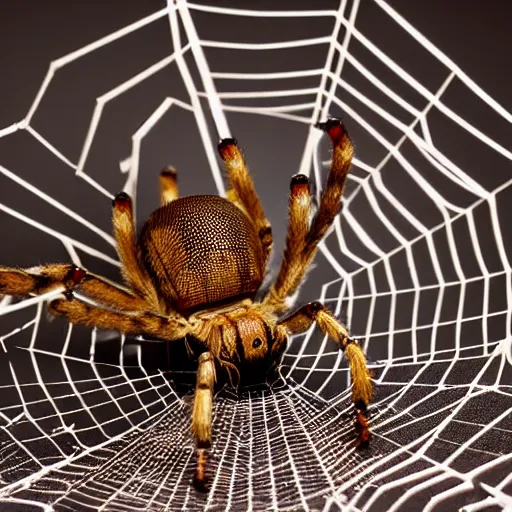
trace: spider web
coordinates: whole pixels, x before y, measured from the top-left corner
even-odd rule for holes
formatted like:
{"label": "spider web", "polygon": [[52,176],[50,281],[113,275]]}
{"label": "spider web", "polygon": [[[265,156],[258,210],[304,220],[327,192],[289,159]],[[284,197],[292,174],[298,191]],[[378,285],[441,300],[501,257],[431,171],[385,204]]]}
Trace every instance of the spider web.
{"label": "spider web", "polygon": [[[512,191],[509,169],[512,154],[505,146],[512,116],[384,0],[335,2],[327,9],[289,11],[234,9],[179,0],[52,62],[29,111],[21,121],[0,130],[2,148],[19,140],[29,149],[10,164],[1,163],[3,239],[15,245],[14,230],[24,234],[26,267],[39,263],[50,246],[53,261],[69,261],[115,279],[119,270],[109,226],[110,200],[121,188],[136,196],[139,222],[155,207],[157,194],[148,188],[162,162],[154,154],[175,163],[190,193],[225,192],[215,148],[216,138],[236,134],[246,148],[258,189],[281,238],[276,254],[283,244],[286,205],[287,181],[296,170],[311,175],[320,192],[329,166],[329,145],[311,124],[330,115],[342,115],[358,148],[342,214],[324,242],[300,301],[320,299],[341,316],[364,345],[375,379],[377,396],[370,410],[374,440],[368,452],[354,451],[348,368],[335,346],[315,330],[293,339],[284,357],[281,382],[272,387],[246,391],[237,397],[228,388],[219,392],[214,411],[214,443],[210,455],[211,491],[205,496],[191,488],[195,451],[190,430],[192,372],[166,367],[166,345],[50,321],[43,304],[61,291],[17,301],[5,296],[0,303],[1,380],[0,417],[0,502],[15,509],[74,510],[460,510],[469,511],[512,509],[511,339],[512,287],[507,213]],[[84,110],[66,108],[66,96],[76,108],[72,87],[92,69],[116,65],[111,48],[131,51],[151,36],[166,44],[154,46],[146,66],[102,75],[102,89],[87,83],[95,103],[83,97]],[[414,48],[414,72],[396,58],[387,41],[394,38]],[[279,133],[296,137],[291,146],[296,160],[277,176],[275,157],[288,143]],[[377,19],[382,32],[370,31],[364,21],[370,14]],[[265,145],[250,142],[251,132],[259,130]],[[119,122],[123,108],[133,116],[129,123]],[[58,107],[58,129],[47,122]],[[477,111],[486,113],[481,127],[472,114]],[[42,170],[35,176],[30,158],[35,158]],[[137,104],[138,93],[154,101]],[[275,62],[268,52],[282,56]]]}

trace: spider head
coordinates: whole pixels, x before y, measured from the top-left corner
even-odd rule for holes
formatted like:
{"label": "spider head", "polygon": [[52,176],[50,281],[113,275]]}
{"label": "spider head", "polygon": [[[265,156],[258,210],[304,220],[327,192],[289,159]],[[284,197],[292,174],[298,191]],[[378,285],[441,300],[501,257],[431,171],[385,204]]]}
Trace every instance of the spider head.
{"label": "spider head", "polygon": [[270,326],[262,318],[255,315],[251,315],[247,314],[239,318],[236,322],[236,327],[238,335],[239,347],[239,355],[241,360],[251,363],[264,360],[268,356],[272,340],[272,334]]}
{"label": "spider head", "polygon": [[[276,327],[275,320],[266,313],[265,309],[253,304],[248,307],[244,307],[225,314],[221,332],[222,346],[219,359],[230,362],[237,368],[242,385],[259,383],[264,382],[270,378],[269,371],[278,366],[285,343],[286,336]],[[209,347],[215,353],[214,347]]]}

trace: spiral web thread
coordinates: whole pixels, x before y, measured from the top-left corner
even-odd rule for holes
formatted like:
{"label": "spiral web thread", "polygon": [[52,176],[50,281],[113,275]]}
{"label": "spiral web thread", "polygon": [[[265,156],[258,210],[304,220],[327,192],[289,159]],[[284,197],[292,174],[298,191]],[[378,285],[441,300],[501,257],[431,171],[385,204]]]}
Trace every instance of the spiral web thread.
{"label": "spiral web thread", "polygon": [[[383,0],[372,0],[383,19],[392,20],[445,74],[436,91],[426,88],[358,29],[359,1],[341,1],[337,10],[289,11],[254,11],[207,6],[179,1],[53,62],[25,119],[0,131],[2,138],[21,130],[27,132],[102,197],[114,195],[84,170],[107,104],[165,68],[178,67],[190,101],[167,96],[133,135],[132,154],[121,162],[126,191],[135,195],[143,140],[165,113],[179,107],[194,116],[218,192],[225,192],[214,149],[215,138],[207,124],[213,118],[219,137],[230,136],[229,113],[260,114],[310,126],[327,115],[342,112],[346,121],[374,139],[384,154],[376,166],[356,157],[342,215],[321,247],[322,264],[330,264],[338,278],[323,285],[320,298],[337,313],[346,315],[369,356],[378,392],[371,413],[374,442],[368,453],[354,451],[347,369],[340,353],[314,330],[293,340],[282,364],[286,384],[237,396],[225,389],[216,397],[211,491],[203,497],[189,485],[195,456],[189,430],[190,396],[180,397],[163,373],[146,370],[138,346],[139,365],[125,365],[123,336],[116,365],[97,362],[98,332],[90,332],[89,357],[74,357],[71,350],[77,328],[69,325],[61,341],[44,344],[44,303],[63,290],[17,302],[5,296],[0,303],[3,387],[4,397],[0,413],[0,503],[33,509],[150,510],[180,509],[235,510],[489,510],[512,509],[511,339],[512,301],[510,253],[503,214],[512,179],[503,171],[490,186],[473,168],[461,169],[447,151],[442,151],[430,115],[449,120],[456,136],[469,136],[472,152],[494,157],[502,170],[509,168],[512,153],[443,101],[455,83],[476,103],[485,106],[492,121],[510,123],[512,116]],[[60,69],[162,19],[168,20],[174,52],[98,97],[78,161],[74,163],[31,123]],[[319,17],[332,21],[332,31],[323,37],[264,43],[237,43],[201,39],[193,19],[196,15],[279,20]],[[324,59],[317,68],[294,71],[245,73],[211,70],[206,56],[209,49],[229,49],[250,60],[252,53],[312,46],[325,48]],[[1,211],[61,241],[73,262],[80,266],[82,254],[119,267],[115,258],[51,228],[1,203]],[[112,236],[0,164],[0,173],[114,246]],[[311,174],[320,190],[328,153],[317,130],[309,127],[300,172]],[[415,106],[355,56],[353,45],[360,45],[416,96]],[[429,200],[428,220],[395,186],[397,167],[418,201]],[[347,67],[360,73],[373,87],[376,96],[366,95],[350,83]],[[389,137],[369,119],[394,128]],[[315,87],[296,88],[304,79],[317,81]],[[289,89],[271,89],[273,82],[291,84]],[[223,90],[223,85],[243,84],[239,91]]]}

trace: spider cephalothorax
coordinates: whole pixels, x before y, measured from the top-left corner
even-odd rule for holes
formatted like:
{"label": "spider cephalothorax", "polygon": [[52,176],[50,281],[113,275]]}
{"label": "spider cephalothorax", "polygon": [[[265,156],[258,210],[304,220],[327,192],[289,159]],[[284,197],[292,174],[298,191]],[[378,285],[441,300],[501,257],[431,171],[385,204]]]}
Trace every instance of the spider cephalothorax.
{"label": "spider cephalothorax", "polygon": [[[328,132],[333,144],[333,159],[326,186],[313,216],[308,178],[301,174],[291,179],[289,202],[289,224],[285,251],[278,277],[262,300],[256,301],[256,295],[261,286],[272,246],[272,232],[235,139],[224,139],[219,144],[219,151],[227,169],[231,185],[226,199],[215,196],[194,196],[179,198],[175,172],[170,167],[161,173],[161,206],[146,221],[137,242],[131,200],[125,193],[118,194],[113,200],[113,228],[126,287],[122,287],[71,265],[56,264],[27,269],[0,268],[0,294],[40,294],[57,288],[65,291],[65,298],[53,300],[49,308],[54,314],[66,317],[70,322],[162,339],[171,342],[191,336],[203,349],[198,361],[192,428],[198,451],[198,460],[195,481],[198,488],[205,489],[205,450],[210,446],[214,386],[218,370],[226,371],[233,385],[265,377],[268,371],[278,366],[289,335],[305,332],[314,322],[343,349],[350,365],[352,381],[352,396],[356,411],[357,446],[366,446],[370,438],[365,409],[372,397],[372,385],[364,354],[357,343],[326,307],[315,301],[289,315],[288,306],[303,281],[320,242],[340,210],[343,190],[353,155],[353,146],[340,120],[332,119],[316,126]],[[83,302],[72,294],[75,289],[97,305]]]}

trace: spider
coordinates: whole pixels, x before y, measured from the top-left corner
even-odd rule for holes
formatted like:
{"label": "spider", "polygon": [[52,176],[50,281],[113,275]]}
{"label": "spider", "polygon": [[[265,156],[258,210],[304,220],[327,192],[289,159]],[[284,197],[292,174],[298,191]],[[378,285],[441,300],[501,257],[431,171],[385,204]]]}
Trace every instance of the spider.
{"label": "spider", "polygon": [[[120,259],[125,287],[70,264],[52,264],[26,269],[0,267],[0,294],[17,295],[38,295],[59,288],[65,289],[65,295],[50,301],[49,308],[54,315],[65,317],[69,322],[161,339],[170,343],[186,338],[200,346],[192,416],[192,429],[197,455],[194,483],[198,490],[207,490],[206,466],[207,452],[212,440],[212,413],[215,385],[219,371],[227,374],[233,386],[267,374],[279,366],[289,335],[305,332],[315,321],[323,332],[336,342],[347,358],[351,374],[357,447],[367,446],[371,438],[366,411],[373,394],[371,378],[363,351],[347,330],[323,304],[312,302],[289,314],[289,310],[316,252],[318,245],[340,210],[342,194],[353,156],[353,146],[342,122],[336,118],[316,125],[330,136],[333,148],[332,165],[317,210],[313,216],[308,177],[299,174],[292,177],[289,196],[288,229],[284,254],[276,280],[261,298],[257,293],[261,287],[272,246],[271,226],[264,213],[240,149],[234,139],[221,139],[218,148],[229,176],[230,186],[226,198],[215,196],[197,196],[179,197],[176,174],[171,167],[161,172],[160,179],[161,206],[146,221],[137,241],[131,198],[123,192],[114,197],[112,219],[117,251]],[[75,289],[94,304],[83,302],[73,294]]]}

